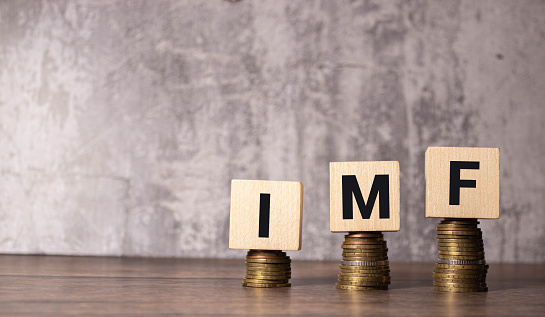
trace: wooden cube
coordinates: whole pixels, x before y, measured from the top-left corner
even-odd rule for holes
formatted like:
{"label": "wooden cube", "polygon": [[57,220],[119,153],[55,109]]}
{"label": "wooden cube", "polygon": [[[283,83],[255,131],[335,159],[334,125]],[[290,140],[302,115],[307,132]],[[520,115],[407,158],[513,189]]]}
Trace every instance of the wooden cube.
{"label": "wooden cube", "polygon": [[281,181],[243,180],[232,180],[231,187],[230,227],[229,242],[229,247],[233,249],[289,250],[301,250],[302,219],[303,186],[301,182]]}
{"label": "wooden cube", "polygon": [[373,162],[330,162],[330,231],[335,232],[368,231],[399,231],[400,227],[400,173],[398,161],[377,161]]}
{"label": "wooden cube", "polygon": [[425,154],[426,204],[425,213],[426,217],[455,218],[472,218],[495,219],[499,218],[499,159],[500,153],[499,148],[442,147],[429,147]]}

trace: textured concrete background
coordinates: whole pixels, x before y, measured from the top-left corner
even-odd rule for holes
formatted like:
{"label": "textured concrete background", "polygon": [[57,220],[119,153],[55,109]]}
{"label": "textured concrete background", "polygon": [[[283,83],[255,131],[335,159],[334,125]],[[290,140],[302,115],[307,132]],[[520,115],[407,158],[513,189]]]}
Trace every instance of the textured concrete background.
{"label": "textured concrete background", "polygon": [[231,178],[303,181],[304,185],[303,250],[290,253],[294,259],[340,259],[342,235],[329,232],[329,162],[351,160],[400,160],[402,203],[401,232],[387,234],[391,260],[433,261],[436,257],[434,230],[437,220],[424,218],[424,151],[429,145],[501,147],[501,219],[482,221],[487,259],[492,262],[545,262],[545,124],[545,1],[152,1],[5,1],[0,3],[0,253],[30,253],[202,257],[243,257],[245,251],[228,249],[230,182]]}

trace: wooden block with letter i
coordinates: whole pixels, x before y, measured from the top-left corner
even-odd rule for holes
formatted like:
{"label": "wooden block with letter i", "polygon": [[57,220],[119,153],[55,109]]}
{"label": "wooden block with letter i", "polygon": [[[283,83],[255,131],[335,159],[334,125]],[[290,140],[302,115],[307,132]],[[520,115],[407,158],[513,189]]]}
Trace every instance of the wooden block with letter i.
{"label": "wooden block with letter i", "polygon": [[301,182],[280,181],[245,180],[232,180],[231,188],[230,228],[229,241],[229,248],[236,249],[279,250],[300,250],[301,246],[303,186]]}
{"label": "wooden block with letter i", "polygon": [[399,231],[400,227],[400,180],[399,161],[375,161],[373,162],[330,162],[330,231],[335,232],[387,231]]}
{"label": "wooden block with letter i", "polygon": [[499,148],[444,147],[429,147],[425,154],[426,204],[425,217],[456,218],[470,218],[493,219],[499,218],[499,158],[500,154]]}

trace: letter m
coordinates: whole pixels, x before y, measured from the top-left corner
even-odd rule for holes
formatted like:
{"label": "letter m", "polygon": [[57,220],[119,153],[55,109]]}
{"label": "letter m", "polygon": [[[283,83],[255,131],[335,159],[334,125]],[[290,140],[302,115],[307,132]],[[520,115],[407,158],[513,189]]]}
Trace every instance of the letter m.
{"label": "letter m", "polygon": [[389,175],[375,175],[368,199],[366,204],[363,198],[357,179],[355,175],[342,175],[342,187],[343,219],[353,219],[353,202],[352,197],[354,197],[363,219],[370,219],[371,214],[378,194],[379,196],[379,218],[383,219],[390,218],[389,193]]}

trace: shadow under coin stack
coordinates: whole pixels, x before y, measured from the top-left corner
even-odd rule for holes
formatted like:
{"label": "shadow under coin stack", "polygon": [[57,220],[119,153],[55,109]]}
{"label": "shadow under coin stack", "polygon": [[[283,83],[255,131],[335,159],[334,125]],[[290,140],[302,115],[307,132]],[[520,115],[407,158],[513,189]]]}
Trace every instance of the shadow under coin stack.
{"label": "shadow under coin stack", "polygon": [[478,226],[479,222],[475,219],[456,219],[450,218],[442,220],[437,226],[437,237],[439,254],[433,275],[433,282],[435,290],[449,292],[484,292],[488,291],[486,283],[486,275],[488,268],[485,259],[484,247],[482,237],[482,233]]}
{"label": "shadow under coin stack", "polygon": [[383,232],[351,232],[345,236],[342,246],[343,250],[338,281],[336,287],[340,289],[363,290],[387,290],[391,280],[389,266],[386,241],[383,238]]}
{"label": "shadow under coin stack", "polygon": [[246,257],[246,276],[243,280],[242,285],[246,287],[270,288],[285,287],[290,287],[289,279],[291,278],[291,259],[285,252],[268,250],[249,250]]}

